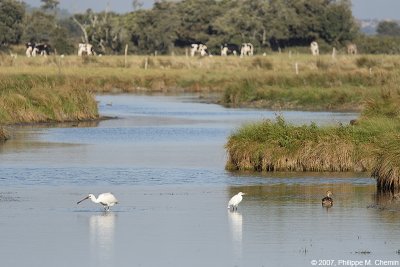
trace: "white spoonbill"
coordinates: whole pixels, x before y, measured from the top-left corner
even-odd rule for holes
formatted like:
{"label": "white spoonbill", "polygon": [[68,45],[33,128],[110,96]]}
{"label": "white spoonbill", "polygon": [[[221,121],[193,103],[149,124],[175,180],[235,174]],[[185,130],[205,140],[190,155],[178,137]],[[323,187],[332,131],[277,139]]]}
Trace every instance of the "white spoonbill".
{"label": "white spoonbill", "polygon": [[103,194],[99,194],[97,198],[92,194],[90,194],[86,197],[83,199],[77,202],[77,204],[78,204],[87,199],[89,199],[93,202],[102,204],[105,210],[105,211],[109,211],[111,207],[118,203],[118,201],[115,196],[111,193],[101,193]]}
{"label": "white spoonbill", "polygon": [[233,196],[228,203],[228,208],[232,210],[237,210],[238,204],[242,201],[243,197],[241,196],[245,195],[245,193],[239,192],[239,193]]}

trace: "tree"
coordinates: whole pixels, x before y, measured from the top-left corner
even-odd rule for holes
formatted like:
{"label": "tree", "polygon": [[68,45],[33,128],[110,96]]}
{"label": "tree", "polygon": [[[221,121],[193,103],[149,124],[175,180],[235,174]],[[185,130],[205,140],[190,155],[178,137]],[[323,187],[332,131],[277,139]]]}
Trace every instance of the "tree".
{"label": "tree", "polygon": [[177,34],[180,28],[179,18],[177,14],[176,3],[166,2],[155,3],[154,8],[150,10],[140,10],[129,15],[125,22],[126,27],[130,35],[131,42],[133,43],[135,52],[139,51],[142,52],[152,53],[155,51],[162,53],[166,53],[172,50],[178,37]]}
{"label": "tree", "polygon": [[379,23],[376,30],[378,35],[395,36],[399,36],[400,34],[400,28],[399,24],[393,21],[383,21]]}
{"label": "tree", "polygon": [[97,50],[102,53],[115,53],[121,50],[123,43],[126,38],[126,32],[123,26],[123,21],[121,17],[115,13],[106,11],[99,13],[94,13],[90,8],[83,14],[75,14],[72,18],[74,22],[78,25],[81,30],[83,34],[83,42],[92,44],[95,48]]}
{"label": "tree", "polygon": [[51,42],[51,35],[56,27],[55,18],[52,14],[47,14],[39,10],[33,12],[26,17],[24,36],[25,41],[41,42]]}
{"label": "tree", "polygon": [[59,5],[59,1],[55,0],[41,0],[42,3],[41,8],[46,11],[49,10],[56,10],[58,5]]}
{"label": "tree", "polygon": [[352,14],[350,1],[346,0],[335,2],[330,3],[322,14],[321,19],[322,20],[321,27],[319,31],[320,36],[328,43],[334,45],[343,44],[347,41],[350,41],[356,38],[359,29],[356,23]]}
{"label": "tree", "polygon": [[23,32],[23,22],[25,11],[24,6],[19,2],[11,0],[0,0],[0,45],[16,44],[20,43]]}
{"label": "tree", "polygon": [[139,0],[133,0],[132,3],[133,11],[136,11],[142,8],[143,4],[143,2]]}

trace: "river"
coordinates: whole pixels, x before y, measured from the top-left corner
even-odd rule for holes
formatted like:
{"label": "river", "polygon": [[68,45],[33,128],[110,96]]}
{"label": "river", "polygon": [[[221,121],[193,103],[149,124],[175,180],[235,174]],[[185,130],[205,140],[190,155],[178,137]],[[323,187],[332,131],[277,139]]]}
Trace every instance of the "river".
{"label": "river", "polygon": [[[318,124],[347,123],[358,115],[353,113],[308,112],[287,111],[277,112],[248,109],[229,109],[213,104],[201,103],[192,95],[175,96],[107,95],[98,97],[100,114],[117,118],[96,122],[14,127],[15,138],[0,146],[0,226],[1,232],[0,255],[2,266],[260,266],[302,266],[329,265],[344,266],[352,261],[375,264],[375,260],[400,261],[399,203],[375,194],[375,181],[366,174],[326,174],[304,173],[252,174],[236,174],[223,170],[226,159],[224,147],[228,135],[244,123],[283,115],[288,122],[299,124],[314,122]],[[85,201],[77,206],[76,202],[90,193],[114,192],[120,203],[104,214],[100,205]],[[235,213],[226,209],[229,198],[240,191],[247,193]],[[329,188],[334,194],[334,206],[329,209],[321,208],[321,199]]]}

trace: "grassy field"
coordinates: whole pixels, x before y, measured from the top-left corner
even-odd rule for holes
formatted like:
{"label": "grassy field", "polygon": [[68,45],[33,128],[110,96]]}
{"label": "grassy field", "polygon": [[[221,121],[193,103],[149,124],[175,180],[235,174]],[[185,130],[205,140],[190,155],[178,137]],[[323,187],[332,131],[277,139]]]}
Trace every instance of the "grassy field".
{"label": "grassy field", "polygon": [[216,92],[220,96],[217,102],[225,106],[240,107],[255,107],[279,109],[324,110],[361,110],[365,99],[379,97],[381,85],[400,75],[399,56],[355,56],[339,55],[334,59],[329,55],[316,57],[302,54],[275,54],[271,55],[245,58],[233,57],[197,57],[193,58],[166,56],[127,56],[111,56],[78,58],[77,56],[57,57],[56,56],[28,58],[22,56],[15,58],[6,55],[0,56],[0,76],[18,80],[21,74],[34,78],[38,76],[50,78],[59,77],[70,83],[77,83],[94,93],[143,92],[149,93],[156,92],[168,93],[199,92],[205,95]]}

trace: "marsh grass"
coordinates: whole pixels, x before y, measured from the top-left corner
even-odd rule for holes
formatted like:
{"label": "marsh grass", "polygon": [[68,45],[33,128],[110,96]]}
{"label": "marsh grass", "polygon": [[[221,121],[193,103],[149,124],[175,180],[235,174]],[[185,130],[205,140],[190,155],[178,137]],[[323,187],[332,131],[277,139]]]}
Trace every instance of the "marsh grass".
{"label": "marsh grass", "polygon": [[[64,57],[57,56],[29,58],[20,55],[10,63],[11,56],[3,54],[0,58],[0,71],[3,77],[14,77],[22,80],[15,82],[16,86],[26,86],[22,83],[30,83],[29,79],[36,81],[45,75],[46,81],[38,83],[45,84],[61,77],[68,84],[76,82],[95,93],[118,92],[163,92],[167,93],[194,92],[215,92],[221,95],[219,103],[228,106],[275,108],[315,110],[361,110],[361,106],[365,99],[375,99],[381,86],[400,73],[397,61],[399,57],[375,56],[350,57],[341,55],[333,59],[329,56],[312,57],[304,54],[277,54],[244,58],[234,57],[216,57],[154,56],[130,56],[126,58],[119,56],[87,57],[68,56]],[[375,67],[372,73],[358,62],[364,57],[369,60],[383,63]],[[299,63],[300,71],[297,76],[293,68],[294,63]],[[147,60],[147,70],[143,67]],[[387,66],[391,66],[389,72]]]}
{"label": "marsh grass", "polygon": [[286,123],[282,117],[277,117],[276,121],[272,121],[268,120],[258,123],[246,125],[230,136],[229,140],[226,146],[228,153],[228,160],[227,169],[232,170],[277,171],[328,171],[332,172],[339,171],[365,171],[371,168],[372,159],[370,153],[367,152],[372,137],[366,133],[364,129],[348,125],[349,126],[329,127],[318,127],[314,124],[308,125],[296,126]]}
{"label": "marsh grass", "polygon": [[370,172],[372,176],[376,178],[378,188],[382,190],[400,190],[400,92],[398,88],[399,76],[393,76],[391,80],[385,82],[380,91],[379,97],[369,99],[365,101],[364,108],[356,124],[317,127],[316,124],[297,126],[286,123],[283,118],[277,117],[276,121],[268,120],[243,126],[230,136],[226,145],[228,160],[226,166],[227,170],[276,171],[297,171],[340,172],[355,171]]}
{"label": "marsh grass", "polygon": [[97,104],[93,96],[90,91],[83,88],[81,84],[54,77],[49,78],[40,76],[32,77],[24,75],[18,75],[11,77],[1,77],[0,88],[0,124],[27,123],[57,121],[59,122],[89,120],[98,118]]}
{"label": "marsh grass", "polygon": [[376,162],[372,170],[372,176],[377,179],[377,185],[379,190],[386,191],[396,191],[400,189],[400,134],[389,133],[381,139],[377,146],[375,150]]}

